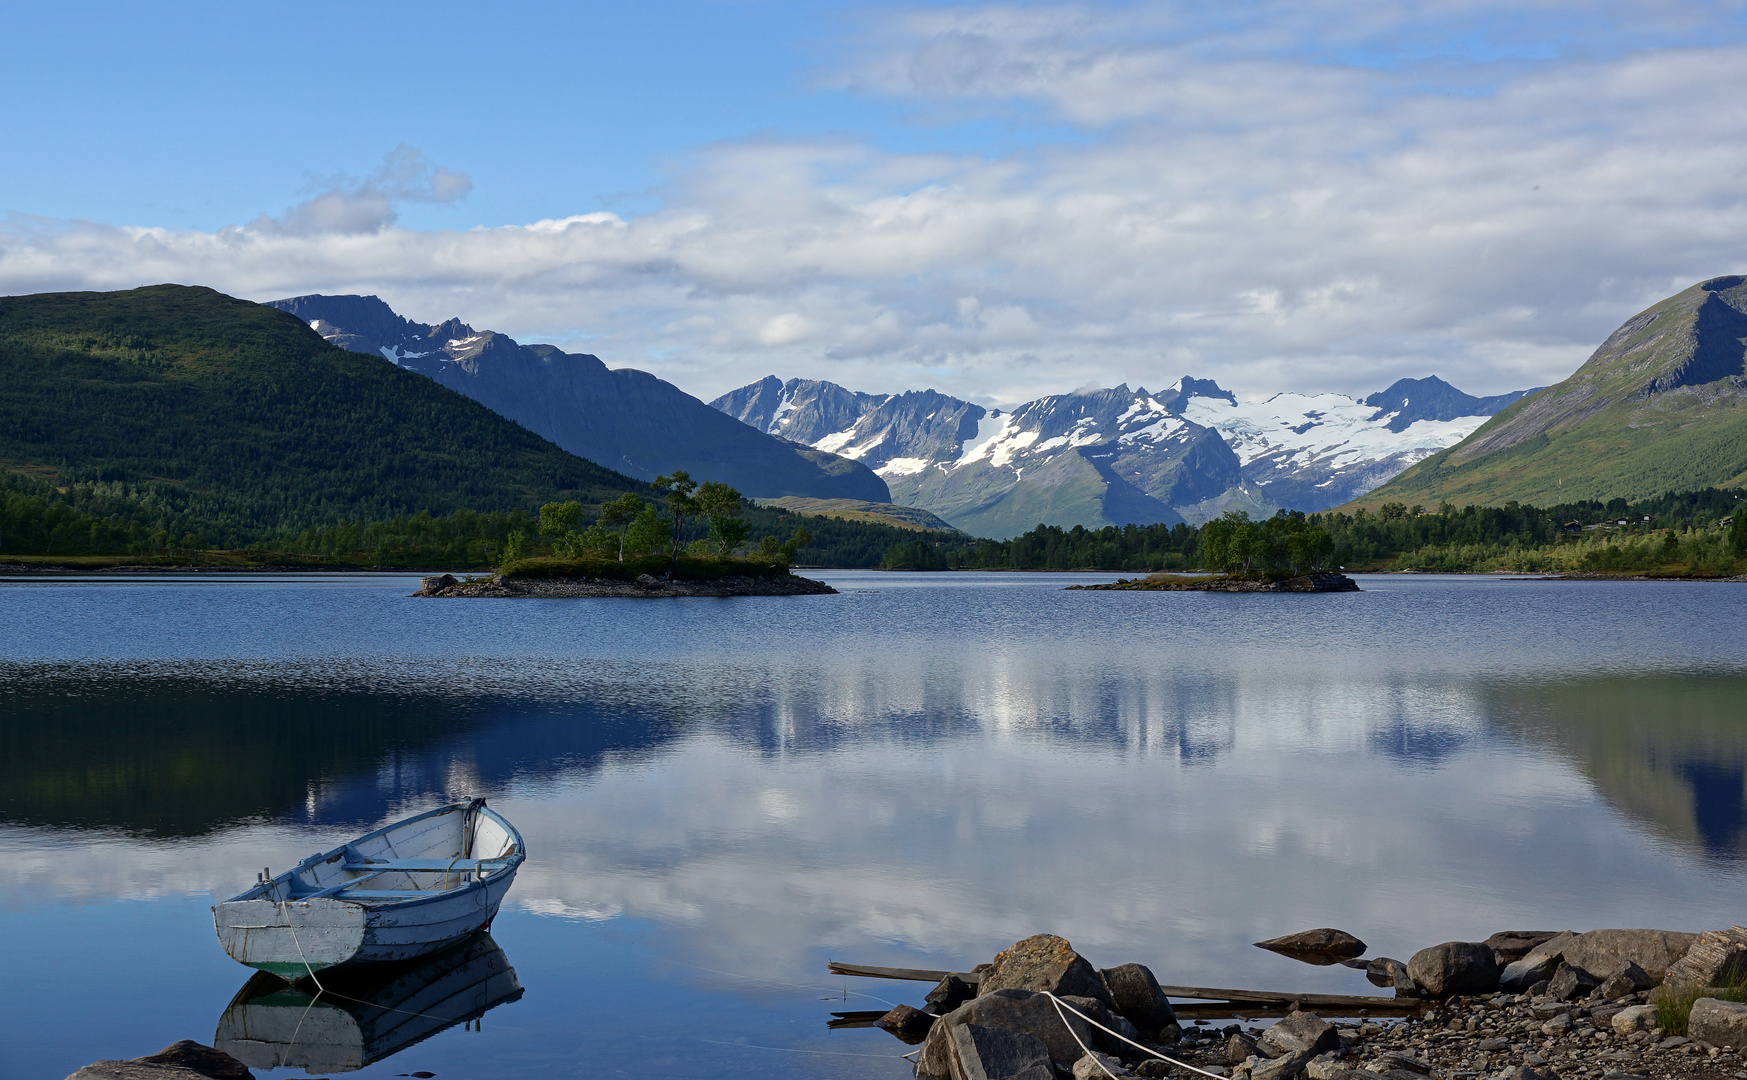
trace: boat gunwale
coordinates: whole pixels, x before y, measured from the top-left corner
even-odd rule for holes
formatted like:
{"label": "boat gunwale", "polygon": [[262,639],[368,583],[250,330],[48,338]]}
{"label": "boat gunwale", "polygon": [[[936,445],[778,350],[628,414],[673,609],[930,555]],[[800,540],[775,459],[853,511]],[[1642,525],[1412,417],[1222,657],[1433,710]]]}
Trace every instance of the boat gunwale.
{"label": "boat gunwale", "polygon": [[481,877],[465,879],[454,887],[438,890],[406,890],[409,895],[405,900],[389,898],[350,899],[340,895],[273,900],[266,896],[250,896],[284,877],[288,878],[344,852],[347,847],[431,817],[466,809],[474,800],[465,800],[443,805],[385,825],[340,844],[327,851],[306,857],[291,869],[265,882],[259,882],[245,892],[220,903],[214,908],[239,903],[300,904],[307,905],[316,901],[330,901],[358,906],[366,910],[389,907],[400,910],[449,900],[512,878],[526,856],[524,841],[519,831],[505,818],[480,800],[476,810],[502,827],[513,842],[513,853],[500,859],[505,865]]}

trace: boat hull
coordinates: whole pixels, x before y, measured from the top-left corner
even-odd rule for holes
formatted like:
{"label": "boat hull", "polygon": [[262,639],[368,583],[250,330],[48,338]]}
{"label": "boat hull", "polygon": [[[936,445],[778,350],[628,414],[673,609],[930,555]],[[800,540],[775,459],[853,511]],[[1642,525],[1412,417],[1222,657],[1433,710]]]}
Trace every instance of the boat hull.
{"label": "boat hull", "polygon": [[228,901],[213,907],[216,934],[227,954],[243,964],[290,980],[348,965],[407,961],[445,948],[490,925],[516,876],[513,868],[485,882],[478,882],[429,898],[372,905],[332,898],[280,901],[262,899]]}
{"label": "boat hull", "polygon": [[238,993],[217,1024],[213,1045],[254,1069],[302,1068],[312,1074],[353,1071],[383,1059],[454,1025],[479,1019],[488,1010],[518,999],[523,992],[508,959],[488,934],[481,934],[411,965],[382,965],[331,973],[328,995],[307,986],[292,987],[263,974],[254,975]]}

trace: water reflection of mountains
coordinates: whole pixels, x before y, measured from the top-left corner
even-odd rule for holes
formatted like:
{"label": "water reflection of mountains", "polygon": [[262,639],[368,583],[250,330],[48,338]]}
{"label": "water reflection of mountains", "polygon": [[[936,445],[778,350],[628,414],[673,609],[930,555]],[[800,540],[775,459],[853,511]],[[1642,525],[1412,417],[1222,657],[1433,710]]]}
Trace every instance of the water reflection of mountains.
{"label": "water reflection of mountains", "polygon": [[143,675],[74,676],[57,673],[12,686],[0,711],[0,819],[39,825],[116,831],[145,836],[195,836],[249,819],[267,818],[319,826],[373,822],[407,799],[444,794],[460,783],[476,795],[496,791],[513,778],[551,776],[596,768],[605,757],[647,754],[676,739],[685,728],[665,716],[574,702],[545,703],[458,695],[291,688],[248,681]]}
{"label": "water reflection of mountains", "polygon": [[1490,686],[1482,694],[1494,731],[1536,748],[1551,748],[1575,764],[1610,804],[1681,847],[1716,857],[1736,857],[1747,848],[1747,677],[1646,675],[1631,677]]}
{"label": "water reflection of mountains", "polygon": [[277,976],[257,972],[239,991],[218,1022],[213,1045],[253,1069],[302,1068],[311,1074],[353,1071],[400,1052],[455,1025],[477,1021],[490,1009],[520,999],[523,991],[502,949],[484,932],[411,965],[374,966],[351,975],[336,971],[324,972],[321,987],[301,982],[293,987]]}
{"label": "water reflection of mountains", "polygon": [[[635,676],[597,681],[586,693],[534,694],[380,691],[354,686],[331,689],[224,678],[57,671],[12,678],[0,712],[0,820],[161,836],[199,835],[242,820],[268,818],[320,827],[377,821],[406,800],[466,792],[492,794],[513,783],[549,781],[651,756],[705,729],[760,754],[821,753],[872,739],[906,745],[932,745],[1001,727],[1013,703],[978,708],[969,689],[943,678],[926,701],[881,702],[875,686],[866,701],[840,701],[816,685],[771,686],[741,673],[731,684],[652,682]],[[1582,771],[1612,805],[1684,848],[1715,856],[1735,855],[1747,838],[1747,678],[1643,674],[1614,679],[1456,681],[1433,689],[1446,706],[1435,719],[1406,699],[1356,693],[1370,754],[1405,767],[1460,767],[1466,755],[1499,738],[1533,752],[1551,750]],[[1143,686],[1105,677],[1074,690],[1037,687],[1018,726],[1045,743],[1171,758],[1193,766],[1244,753],[1237,736],[1263,701],[1277,717],[1292,713],[1277,684],[1260,693],[1230,676],[1154,676]],[[1305,697],[1345,696],[1340,684],[1303,690]]]}

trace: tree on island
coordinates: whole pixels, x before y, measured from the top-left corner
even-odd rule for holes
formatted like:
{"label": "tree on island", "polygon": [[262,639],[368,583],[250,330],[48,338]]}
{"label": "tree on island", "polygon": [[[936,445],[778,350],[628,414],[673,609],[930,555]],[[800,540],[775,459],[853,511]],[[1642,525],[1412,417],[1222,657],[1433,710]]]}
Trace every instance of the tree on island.
{"label": "tree on island", "polygon": [[671,556],[673,569],[677,571],[683,533],[684,518],[698,514],[700,509],[694,494],[698,487],[686,471],[676,470],[673,474],[657,476],[651,486],[667,499],[672,530],[671,537]]}
{"label": "tree on island", "polygon": [[619,531],[618,560],[623,563],[626,543],[631,526],[646,509],[646,505],[643,500],[633,493],[627,492],[618,498],[602,505],[599,523],[603,528],[617,527]]}
{"label": "tree on island", "polygon": [[719,557],[727,557],[750,534],[751,526],[741,519],[743,497],[736,489],[723,483],[708,480],[700,486],[694,500],[699,511],[707,517],[711,537],[715,542]]}
{"label": "tree on island", "polygon": [[1301,512],[1283,510],[1261,522],[1252,521],[1246,511],[1229,511],[1201,528],[1201,548],[1205,566],[1226,573],[1276,572],[1285,571],[1295,575],[1305,571],[1324,569],[1333,554],[1335,541],[1326,530],[1309,522]]}
{"label": "tree on island", "polygon": [[755,555],[760,561],[780,564],[786,567],[792,566],[796,563],[799,550],[813,540],[813,536],[803,528],[796,527],[787,541],[779,542],[775,536],[766,535],[761,541]]}
{"label": "tree on island", "polygon": [[626,530],[625,547],[633,553],[642,554],[658,553],[666,547],[672,536],[672,524],[653,507],[645,505]]}
{"label": "tree on island", "polygon": [[583,509],[580,503],[573,501],[547,503],[540,507],[538,518],[538,532],[543,536],[551,537],[555,547],[568,549],[575,545],[569,538],[576,533],[581,520]]}

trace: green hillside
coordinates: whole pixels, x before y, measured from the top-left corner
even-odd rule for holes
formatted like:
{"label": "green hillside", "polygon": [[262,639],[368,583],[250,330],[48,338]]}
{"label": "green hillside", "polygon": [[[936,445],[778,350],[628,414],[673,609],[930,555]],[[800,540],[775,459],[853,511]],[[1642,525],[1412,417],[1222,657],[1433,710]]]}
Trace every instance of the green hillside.
{"label": "green hillside", "polygon": [[1501,505],[1513,501],[1543,505],[1581,500],[1640,499],[1667,491],[1740,486],[1747,482],[1747,277],[1733,276],[1704,281],[1639,313],[1616,330],[1572,376],[1503,410],[1462,442],[1415,465],[1349,506],[1373,508],[1389,503]]}
{"label": "green hillside", "polygon": [[0,298],[0,484],[19,505],[59,491],[77,511],[65,520],[94,534],[99,527],[126,534],[204,533],[202,547],[231,547],[343,521],[380,520],[418,513],[522,511],[559,498],[594,503],[646,485],[582,460],[426,377],[330,345],[295,316],[205,288],[163,285],[122,292],[43,294]]}

